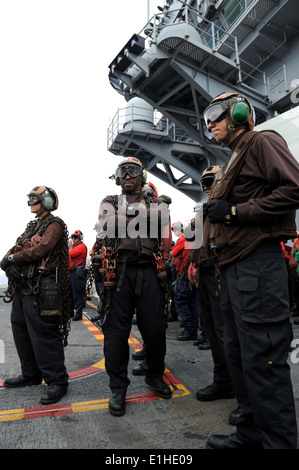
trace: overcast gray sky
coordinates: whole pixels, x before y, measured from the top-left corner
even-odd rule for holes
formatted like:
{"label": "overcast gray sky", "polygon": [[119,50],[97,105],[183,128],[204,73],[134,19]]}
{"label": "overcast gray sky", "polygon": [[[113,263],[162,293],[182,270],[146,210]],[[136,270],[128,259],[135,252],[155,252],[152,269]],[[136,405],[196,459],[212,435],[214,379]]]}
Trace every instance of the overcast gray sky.
{"label": "overcast gray sky", "polygon": [[[119,189],[109,177],[121,159],[107,151],[107,129],[118,108],[126,107],[126,102],[111,86],[108,79],[108,66],[132,35],[141,31],[147,22],[147,0],[114,0],[110,2],[98,0],[14,0],[0,2],[0,60],[1,64],[0,87],[0,120],[1,136],[0,143],[1,165],[0,206],[1,220],[1,259],[32,218],[25,195],[36,185],[46,185],[54,188],[59,198],[59,209],[54,213],[66,221],[70,233],[77,229],[82,230],[85,242],[90,250],[95,240],[94,226],[97,218],[100,201],[108,194],[119,194]],[[173,200],[171,211],[173,221],[190,219],[195,202],[150,175],[147,179],[157,185],[159,192],[170,195]],[[150,0],[150,15],[158,13],[157,5],[163,5],[164,1]]]}

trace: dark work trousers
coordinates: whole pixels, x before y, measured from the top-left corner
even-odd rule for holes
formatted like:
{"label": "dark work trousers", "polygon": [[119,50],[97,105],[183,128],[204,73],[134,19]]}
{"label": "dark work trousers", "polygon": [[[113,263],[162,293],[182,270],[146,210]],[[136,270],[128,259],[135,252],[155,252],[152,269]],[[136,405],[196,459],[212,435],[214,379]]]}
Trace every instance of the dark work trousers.
{"label": "dark work trousers", "polygon": [[188,274],[186,273],[179,276],[177,280],[177,288],[176,293],[174,298],[176,311],[180,317],[182,321],[182,323],[185,333],[193,335],[197,335],[201,313],[199,303],[197,292],[195,285],[189,282]]}
{"label": "dark work trousers", "polygon": [[[137,324],[143,340],[146,345],[145,351],[146,357],[145,363],[146,375],[150,377],[162,377],[165,369],[166,339],[167,317],[164,313],[164,293],[157,278],[154,267],[151,263],[145,264],[130,264],[118,263],[116,271],[116,286],[111,293],[111,309],[103,326],[104,342],[105,367],[110,380],[109,384],[112,392],[125,391],[130,383],[127,372],[129,359],[129,346],[128,342],[131,329],[132,318],[136,307]],[[107,293],[104,298],[103,305],[107,304]]]}
{"label": "dark work trousers", "polygon": [[249,443],[260,443],[264,449],[289,449],[296,448],[297,434],[294,400],[289,366],[287,362],[290,343],[289,327],[290,328],[287,272],[281,248],[279,243],[264,242],[245,258],[221,268],[221,305],[224,322],[224,344],[227,361],[237,398],[243,413],[237,425],[237,435],[243,441]]}
{"label": "dark work trousers", "polygon": [[176,292],[177,276],[177,272],[173,267],[171,271],[172,276],[171,295],[170,314],[168,315],[174,319],[177,319],[178,315],[176,310],[175,307],[175,296]]}
{"label": "dark work trousers", "polygon": [[22,375],[26,378],[43,378],[48,385],[68,385],[68,375],[66,371],[63,345],[59,329],[59,317],[41,317],[39,305],[34,308],[34,296],[17,293],[14,297],[12,304],[11,316],[12,330],[14,339],[21,365]]}
{"label": "dark work trousers", "polygon": [[219,289],[215,274],[215,264],[207,267],[198,267],[198,281],[201,294],[199,296],[203,321],[209,338],[214,365],[214,383],[222,387],[232,387],[232,383],[228,369],[225,356],[223,340],[223,334],[224,326],[221,311]]}
{"label": "dark work trousers", "polygon": [[291,303],[290,301],[291,307],[293,302],[295,302],[296,309],[295,316],[299,315],[299,281],[298,274],[296,270],[290,269],[289,272],[289,282],[291,301]]}
{"label": "dark work trousers", "polygon": [[[76,316],[82,317],[83,307],[84,309],[86,279],[85,271],[81,270],[79,276],[76,269],[71,272],[69,276],[70,292],[70,305],[71,311],[73,311]],[[81,274],[84,273],[84,275]]]}

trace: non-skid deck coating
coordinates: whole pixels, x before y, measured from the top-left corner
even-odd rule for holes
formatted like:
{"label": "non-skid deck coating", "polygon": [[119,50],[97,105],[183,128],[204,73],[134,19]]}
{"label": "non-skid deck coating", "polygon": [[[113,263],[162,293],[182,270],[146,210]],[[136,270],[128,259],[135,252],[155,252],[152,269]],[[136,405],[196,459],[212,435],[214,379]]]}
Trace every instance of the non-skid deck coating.
{"label": "non-skid deck coating", "polygon": [[[49,406],[44,406],[33,408],[5,410],[0,411],[0,421],[8,421],[24,419],[32,419],[41,418],[49,416],[56,417],[66,414],[76,413],[108,408],[109,397],[99,400],[95,400],[88,402],[81,402],[62,405],[57,404]],[[167,370],[165,370],[164,377],[165,382],[170,386],[173,392],[172,398],[179,397],[191,393]],[[83,369],[76,371],[69,372],[69,377],[70,381],[80,377],[82,378],[100,371],[105,370],[105,361],[104,357],[101,361]],[[131,395],[126,396],[126,405],[137,403],[159,400],[161,399],[153,392]],[[101,330],[97,327],[89,320],[84,315],[82,322],[103,347],[104,341],[104,336]],[[142,349],[142,343],[130,333],[129,344],[133,350],[138,351]],[[0,387],[4,387],[4,379],[0,379]],[[94,303],[88,302],[89,306],[95,307]]]}
{"label": "non-skid deck coating", "polygon": [[[139,363],[130,358],[128,375],[131,382],[128,388],[126,400],[126,414],[120,417],[111,416],[108,410],[110,392],[103,351],[103,333],[89,319],[96,315],[95,309],[97,301],[94,297],[84,308],[85,315],[82,321],[72,323],[68,346],[65,350],[66,364],[70,379],[68,392],[58,404],[46,406],[40,404],[41,389],[44,385],[14,389],[4,387],[3,383],[6,377],[15,376],[20,373],[20,366],[12,336],[10,322],[10,304],[4,304],[0,298],[0,340],[4,342],[5,352],[4,362],[0,363],[0,422],[1,430],[0,449],[101,449],[104,455],[121,455],[120,453],[133,448],[135,452],[165,450],[185,456],[188,450],[195,452],[206,447],[206,442],[210,434],[230,434],[236,429],[228,423],[228,414],[237,407],[236,399],[220,400],[213,402],[199,402],[195,397],[197,390],[213,383],[213,364],[210,351],[200,351],[192,342],[181,342],[176,339],[181,330],[179,322],[168,323],[166,365],[164,380],[172,387],[173,394],[171,400],[164,400],[156,396],[144,382],[144,377],[132,375],[132,368]],[[129,341],[131,351],[142,349],[142,340],[137,325],[133,325]],[[299,382],[298,365],[290,361],[296,404],[299,396]],[[294,326],[294,338],[299,337],[299,328]]]}
{"label": "non-skid deck coating", "polygon": [[[76,413],[108,408],[109,397],[99,400],[93,400],[89,402],[81,402],[62,405],[57,404],[49,406],[44,406],[32,408],[7,410],[0,411],[0,421],[9,421],[23,419],[32,419],[41,418],[49,416],[56,417],[66,414]],[[167,370],[165,370],[164,377],[165,382],[170,386],[173,392],[172,398],[180,397],[191,393]],[[105,370],[105,360],[103,360],[84,369],[68,373],[71,380],[89,375],[100,371]],[[156,394],[152,392],[126,396],[126,404],[131,405],[135,403],[139,403],[158,400],[162,400]],[[88,329],[103,346],[104,334],[96,327],[94,327],[93,323],[84,317],[82,323],[86,325]],[[130,336],[129,343],[135,351],[143,348],[138,340],[131,334]],[[4,387],[4,379],[0,379],[0,387]]]}

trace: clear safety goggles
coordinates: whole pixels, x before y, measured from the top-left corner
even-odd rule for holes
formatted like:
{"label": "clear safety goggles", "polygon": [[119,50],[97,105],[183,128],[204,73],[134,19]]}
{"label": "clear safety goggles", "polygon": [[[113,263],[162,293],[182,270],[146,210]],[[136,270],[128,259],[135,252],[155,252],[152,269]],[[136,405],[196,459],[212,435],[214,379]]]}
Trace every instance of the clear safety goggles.
{"label": "clear safety goggles", "polygon": [[236,102],[236,98],[232,98],[231,100],[215,102],[208,106],[203,113],[203,116],[207,127],[210,122],[219,122],[223,120],[227,115],[232,104]]}
{"label": "clear safety goggles", "polygon": [[139,166],[132,164],[127,164],[119,166],[116,172],[116,176],[120,178],[120,179],[124,179],[125,178],[127,174],[132,178],[135,178],[141,175],[142,175],[142,168]]}
{"label": "clear safety goggles", "polygon": [[43,197],[42,195],[34,194],[29,194],[27,195],[28,199],[28,206],[36,205],[40,203],[43,199]]}

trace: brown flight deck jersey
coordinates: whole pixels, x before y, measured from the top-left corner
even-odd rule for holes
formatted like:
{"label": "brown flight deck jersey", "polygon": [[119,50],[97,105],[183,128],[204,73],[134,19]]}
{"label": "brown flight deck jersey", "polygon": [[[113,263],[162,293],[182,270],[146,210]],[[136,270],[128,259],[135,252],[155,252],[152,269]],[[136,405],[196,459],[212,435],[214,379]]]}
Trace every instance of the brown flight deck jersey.
{"label": "brown flight deck jersey", "polygon": [[[47,263],[47,273],[51,273],[55,274],[55,270],[61,266],[62,258],[61,249],[62,251],[62,244],[63,230],[60,224],[55,221],[55,217],[48,213],[46,216],[39,219],[31,231],[26,234],[20,245],[17,244],[7,252],[7,256],[12,253],[14,253],[14,261],[19,267],[24,276],[27,276],[30,265],[34,264],[38,265],[43,259],[48,258]],[[40,233],[41,237],[38,243],[29,247],[23,248],[23,245],[30,241],[32,236]],[[45,230],[40,231],[40,227],[49,220],[49,224]]]}
{"label": "brown flight deck jersey", "polygon": [[[219,223],[211,225],[207,216],[204,225],[204,240],[203,247],[208,254],[208,246],[216,245],[216,251],[220,265],[240,259],[247,255],[260,243],[266,239],[284,240],[296,238],[296,228],[295,219],[296,211],[299,207],[299,164],[289,150],[284,139],[274,131],[249,131],[243,133],[235,139],[230,147],[231,151],[219,179],[214,182],[208,202],[219,200],[224,200],[237,205],[240,224],[228,226]],[[242,142],[244,138],[248,140],[242,147]]]}
{"label": "brown flight deck jersey", "polygon": [[[102,228],[110,240],[114,238],[117,239],[117,246],[116,250],[119,256],[118,260],[137,256],[142,260],[150,259],[153,252],[161,240],[163,227],[168,226],[170,217],[168,206],[158,198],[154,197],[148,208],[146,205],[144,197],[142,192],[138,194],[124,194],[117,196],[108,196],[101,202],[99,215],[99,219]],[[126,217],[126,207],[133,205],[137,207],[141,202],[141,212],[143,216],[140,220],[140,224],[136,226],[137,220],[133,217]],[[138,211],[135,216],[138,218]],[[132,231],[130,235],[130,226]]]}

